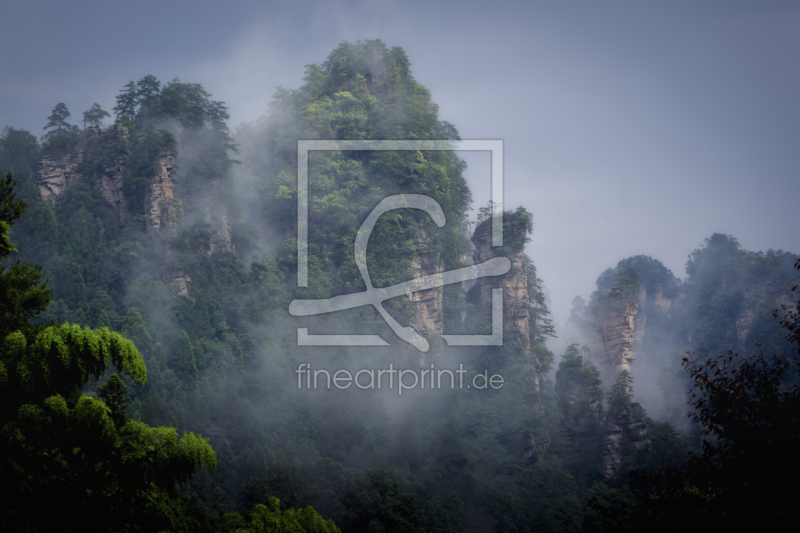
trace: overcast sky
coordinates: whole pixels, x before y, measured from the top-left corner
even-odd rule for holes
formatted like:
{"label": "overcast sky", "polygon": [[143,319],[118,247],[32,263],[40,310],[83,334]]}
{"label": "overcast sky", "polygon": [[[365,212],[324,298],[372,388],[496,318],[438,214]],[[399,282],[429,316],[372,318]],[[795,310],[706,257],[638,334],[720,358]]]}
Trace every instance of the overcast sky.
{"label": "overcast sky", "polygon": [[[149,73],[164,81],[198,82],[230,108],[231,126],[262,116],[277,85],[299,88],[306,63],[321,63],[340,41],[377,38],[406,50],[417,82],[429,88],[444,120],[454,123],[464,139],[504,139],[506,208],[522,205],[534,213],[535,232],[528,248],[548,289],[559,324],[565,320],[574,295],[589,296],[599,273],[623,258],[641,253],[654,256],[683,278],[686,256],[715,231],[733,235],[748,250],[782,249],[800,253],[798,218],[800,170],[800,4],[789,2],[581,2],[335,2],[86,1],[0,1],[0,124],[28,129],[39,136],[54,105],[65,101],[75,120],[96,101],[109,111],[120,87]],[[489,201],[488,169],[476,155],[469,173],[477,208]]]}

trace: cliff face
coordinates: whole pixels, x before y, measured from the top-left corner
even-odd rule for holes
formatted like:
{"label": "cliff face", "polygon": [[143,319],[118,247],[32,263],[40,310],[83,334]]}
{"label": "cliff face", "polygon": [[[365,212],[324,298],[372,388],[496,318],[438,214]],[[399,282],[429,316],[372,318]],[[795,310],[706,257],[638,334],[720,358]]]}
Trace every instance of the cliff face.
{"label": "cliff face", "polygon": [[[130,153],[127,147],[129,132],[124,126],[113,126],[106,128],[92,126],[86,130],[86,137],[75,154],[69,154],[46,156],[41,159],[37,172],[37,180],[42,198],[52,203],[56,202],[67,187],[81,180],[93,180],[110,206],[118,223],[122,223],[126,220],[125,199],[123,187],[124,176]],[[155,173],[149,184],[144,202],[143,217],[146,231],[151,235],[156,234],[164,227],[174,224],[181,211],[180,201],[175,197],[176,165],[175,159],[170,154],[163,154],[157,158]],[[231,230],[225,213],[207,206],[202,211],[204,220],[209,226],[210,239],[208,253],[218,249],[233,250]],[[172,133],[179,141],[181,131],[178,129]],[[439,311],[441,307],[441,298],[439,298]]]}
{"label": "cliff face", "polygon": [[[416,321],[413,325],[414,329],[424,335],[434,333],[442,335],[443,331],[443,286],[429,289],[408,294],[408,298],[416,306]],[[411,268],[413,278],[418,278],[443,272],[444,268],[441,262],[440,254],[430,250],[430,239],[423,231],[416,235],[414,245],[416,252]]]}
{"label": "cliff face", "polygon": [[221,212],[213,213],[209,211],[206,218],[209,222],[212,228],[211,232],[210,253],[217,249],[223,249],[229,251],[233,251],[234,247],[232,239],[231,230],[226,212]]}
{"label": "cliff face", "polygon": [[[517,340],[521,345],[523,351],[529,352],[531,347],[528,283],[524,252],[522,247],[492,247],[491,225],[488,221],[479,226],[475,231],[472,237],[472,241],[475,247],[473,254],[474,263],[479,264],[499,256],[507,257],[511,263],[511,269],[509,273],[503,276],[480,278],[477,283],[480,293],[480,310],[491,316],[492,302],[492,289],[502,288],[503,292],[503,325],[515,332]],[[525,242],[525,236],[524,231],[519,242]]]}
{"label": "cliff face", "polygon": [[[123,179],[130,152],[127,148],[128,130],[123,126],[113,126],[106,128],[92,126],[86,130],[86,137],[76,153],[42,157],[37,173],[37,180],[42,198],[52,203],[56,202],[67,187],[79,181],[89,179],[96,183],[105,199],[111,207],[117,222],[122,223],[126,218]],[[150,185],[145,204],[144,221],[148,233],[155,233],[164,225],[174,221],[177,207],[174,195],[174,159],[170,156],[165,154],[158,158],[158,169]]]}
{"label": "cliff face", "polygon": [[157,233],[163,225],[170,225],[176,220],[179,207],[174,195],[174,159],[168,155],[164,155],[159,158],[158,169],[149,186],[148,195],[145,202],[145,223],[148,233]]}
{"label": "cliff face", "polygon": [[62,155],[48,156],[42,158],[40,165],[37,171],[37,180],[42,198],[45,200],[54,201],[64,190],[69,185],[73,184],[81,178],[79,169],[80,157],[73,157],[71,153]]}
{"label": "cliff face", "polygon": [[[98,187],[111,208],[114,221],[121,226],[130,215],[125,209],[126,201],[123,187],[124,177],[131,153],[128,147],[129,132],[125,126],[113,126],[106,128],[92,126],[86,130],[86,134],[75,154],[52,155],[43,157],[37,170],[37,180],[42,199],[55,204],[68,187],[82,180],[92,180]],[[178,216],[180,205],[175,196],[175,162],[172,156],[163,153],[157,160],[155,175],[149,185],[145,199],[143,216],[146,230],[150,235],[158,235],[163,227],[173,224]],[[164,261],[163,280],[169,283],[177,283],[179,294],[187,294],[191,279],[167,252]],[[221,238],[212,239],[212,251],[214,246],[231,250],[230,235],[226,219],[222,225],[225,229]]]}
{"label": "cliff face", "polygon": [[[88,161],[97,155],[93,152],[87,155],[86,148],[88,142],[95,146],[110,145],[125,146],[128,136],[128,129],[122,126],[112,126],[104,129],[94,126],[87,129],[87,142],[81,144],[76,154],[51,155],[42,157],[37,172],[37,180],[42,198],[54,203],[67,187],[83,179],[92,179],[97,183],[103,196],[112,207],[117,222],[122,222],[124,218],[123,174],[129,153],[126,149],[110,152],[96,160]],[[84,169],[89,169],[89,176],[83,176]]]}
{"label": "cliff face", "polygon": [[650,445],[648,427],[645,423],[644,412],[640,404],[634,402],[625,407],[612,407],[607,415],[605,425],[605,440],[603,448],[603,457],[600,470],[602,475],[607,478],[616,476],[619,472],[623,459],[633,453],[647,449]]}
{"label": "cliff face", "polygon": [[614,378],[623,370],[631,371],[631,364],[636,358],[633,351],[635,335],[635,325],[634,318],[639,306],[638,296],[634,293],[615,287],[608,293],[600,297],[594,309],[599,325],[591,347],[593,354],[606,375]]}
{"label": "cliff face", "polygon": [[536,462],[545,457],[548,448],[550,444],[549,436],[545,433],[538,435],[539,438],[531,432],[526,432],[518,431],[509,433],[505,438],[506,444],[516,453],[532,462]]}
{"label": "cliff face", "polygon": [[[493,248],[491,221],[487,221],[477,227],[472,237],[474,264],[480,264],[496,257],[507,257],[512,265],[510,271],[502,276],[479,278],[471,290],[478,291],[477,308],[491,318],[492,312],[492,290],[502,288],[503,298],[503,324],[505,332],[504,339],[505,349],[509,348],[509,342],[525,361],[521,377],[526,384],[527,390],[525,398],[533,408],[541,413],[543,408],[539,402],[538,394],[540,389],[542,366],[531,350],[528,282],[526,262],[523,248],[528,233],[523,228],[511,236],[504,226],[504,241],[519,244]],[[550,444],[550,436],[547,430],[533,430],[512,427],[507,430],[503,439],[512,451],[534,462],[544,457]]]}

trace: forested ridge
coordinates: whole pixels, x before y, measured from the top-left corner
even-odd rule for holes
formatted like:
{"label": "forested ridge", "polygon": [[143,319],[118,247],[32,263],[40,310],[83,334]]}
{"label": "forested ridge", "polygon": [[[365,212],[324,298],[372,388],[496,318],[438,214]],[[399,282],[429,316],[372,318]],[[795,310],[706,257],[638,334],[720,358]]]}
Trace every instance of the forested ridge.
{"label": "forested ridge", "polygon": [[[297,139],[459,140],[456,127],[440,119],[429,90],[414,79],[406,52],[377,40],[341,44],[320,64],[309,65],[301,88],[278,88],[267,115],[230,131],[227,110],[198,84],[146,76],[121,88],[112,115],[95,103],[74,126],[68,106],[59,102],[47,118],[43,137],[6,125],[0,143],[0,203],[0,394],[3,398],[0,524],[12,531],[50,531],[44,507],[61,516],[64,531],[401,531],[405,532],[678,530],[700,525],[708,531],[779,524],[789,511],[778,487],[795,474],[800,394],[797,387],[796,255],[784,251],[748,252],[729,235],[714,234],[690,256],[682,280],[650,256],[629,257],[600,275],[595,294],[574,300],[570,322],[560,332],[551,319],[543,281],[523,247],[535,234],[534,215],[521,208],[504,212],[504,247],[485,252],[511,260],[508,276],[389,300],[385,308],[395,319],[424,333],[432,348],[424,354],[398,339],[371,306],[315,317],[292,317],[287,309],[294,298],[326,298],[365,290],[353,254],[354,235],[377,202],[395,193],[423,194],[438,201],[448,223],[441,228],[422,210],[395,209],[379,218],[366,253],[372,283],[379,288],[471,264],[491,223],[492,205],[478,209],[477,229],[470,235],[472,200],[458,153],[442,151],[332,151],[312,153],[309,163],[309,286],[297,288]],[[301,364],[320,370],[466,368],[469,374],[503,375],[503,387],[394,390],[302,386]],[[491,334],[491,287],[505,290],[503,346],[447,347],[442,334]],[[391,347],[298,346],[298,326],[320,334],[370,332],[390,342]],[[565,349],[553,354],[557,334]],[[611,333],[624,339],[612,348]]]}

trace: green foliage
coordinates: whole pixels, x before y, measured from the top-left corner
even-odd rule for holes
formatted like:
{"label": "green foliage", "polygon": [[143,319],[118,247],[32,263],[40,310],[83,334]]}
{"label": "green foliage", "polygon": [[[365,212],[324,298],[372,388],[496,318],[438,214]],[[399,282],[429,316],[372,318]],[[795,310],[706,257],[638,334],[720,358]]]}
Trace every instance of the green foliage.
{"label": "green foliage", "polygon": [[117,105],[113,108],[119,120],[124,118],[127,121],[131,121],[136,114],[136,109],[138,102],[138,92],[135,84],[132,79],[120,90],[121,94],[116,97]]}
{"label": "green foliage", "polygon": [[603,411],[602,404],[603,392],[600,386],[600,372],[590,361],[588,347],[571,344],[562,355],[556,374],[555,392],[557,396],[561,414],[560,429],[565,435],[569,442],[563,457],[571,471],[585,476],[594,474],[601,459]]}
{"label": "green foliage", "polygon": [[189,339],[185,331],[181,331],[181,334],[175,346],[173,359],[176,370],[179,376],[185,380],[196,379],[198,371],[193,348]]}
{"label": "green foliage", "polygon": [[753,347],[757,341],[775,354],[788,353],[788,347],[783,340],[784,335],[776,323],[767,320],[767,313],[762,313],[762,319],[753,325],[751,333],[744,344],[740,345],[735,325],[743,309],[761,311],[788,294],[790,275],[774,254],[761,255],[742,250],[735,238],[726,235],[715,234],[705,242],[705,247],[694,251],[687,262],[687,282],[692,289],[687,295],[685,305],[691,312],[684,315],[678,325],[678,333],[693,337],[691,349],[701,357],[708,357],[716,353],[733,351],[748,355],[754,354]]}
{"label": "green foliage", "polygon": [[64,103],[60,103],[56,105],[48,119],[48,124],[43,128],[46,130],[51,128],[56,132],[68,132],[73,131],[75,127],[67,122],[71,115]]}
{"label": "green foliage", "polygon": [[635,495],[628,486],[624,486],[620,489],[610,487],[604,482],[596,481],[589,490],[588,505],[590,511],[587,515],[583,524],[585,531],[607,531],[611,532],[624,531],[637,531],[634,525],[634,517],[637,510],[637,503]]}
{"label": "green foliage", "polygon": [[640,287],[640,279],[637,271],[633,267],[629,267],[615,276],[614,287],[618,288],[624,292],[630,294],[638,295]]}
{"label": "green foliage", "polygon": [[48,122],[44,129],[49,130],[44,137],[44,150],[49,153],[60,154],[71,153],[76,149],[79,138],[79,132],[78,127],[67,122],[71,115],[64,103],[57,104],[48,118]]}
{"label": "green foliage", "polygon": [[289,509],[281,512],[279,500],[271,497],[266,505],[256,504],[250,512],[247,520],[237,513],[229,513],[223,517],[222,532],[263,533],[337,533],[341,532],[331,520],[324,520],[312,507],[308,506],[303,509]]}
{"label": "green foliage", "polygon": [[618,284],[621,276],[627,269],[632,268],[638,276],[642,287],[649,293],[661,292],[665,297],[674,297],[679,289],[681,282],[661,262],[648,256],[638,255],[620,261],[615,268],[609,268],[599,276],[596,283],[598,290],[607,291]]}
{"label": "green foliage", "polygon": [[[421,253],[440,256],[448,269],[462,266],[462,256],[470,250],[468,240],[463,236],[470,193],[463,177],[464,164],[452,151],[349,152],[314,152],[309,164],[310,219],[309,245],[310,289],[320,296],[363,289],[353,258],[353,240],[363,220],[380,200],[395,193],[425,194],[437,200],[444,210],[448,225],[439,230],[428,215],[417,210],[397,210],[382,216],[374,229],[366,257],[375,286],[387,286],[412,278],[411,261]],[[254,133],[257,141],[245,149],[246,175],[261,193],[251,209],[262,214],[272,228],[286,236],[278,261],[290,265],[297,262],[289,255],[296,253],[291,220],[296,218],[295,152],[297,139],[442,139],[454,133],[437,118],[438,107],[430,101],[430,93],[411,77],[406,56],[399,48],[388,49],[380,40],[341,44],[322,65],[308,65],[304,85],[296,91],[278,91],[267,118]],[[402,317],[407,306],[388,301],[393,313]]]}
{"label": "green foliage", "polygon": [[[520,206],[514,211],[507,211],[503,212],[503,249],[513,252],[522,250],[526,243],[530,241],[530,236],[533,231],[533,217],[524,207]],[[477,225],[474,232],[491,231],[492,216],[496,209],[495,204],[490,201],[488,206],[479,209],[479,214],[477,218]]]}
{"label": "green foliage", "polygon": [[767,358],[761,355],[740,358],[730,354],[701,362],[686,358],[683,362],[696,384],[689,404],[696,409],[693,419],[705,428],[702,454],[691,458],[686,469],[673,468],[657,475],[640,475],[641,521],[654,525],[656,531],[669,531],[690,524],[712,531],[727,531],[734,527],[770,527],[778,524],[789,511],[781,487],[797,474],[797,450],[800,443],[800,391],[797,386],[787,387],[783,385],[787,373],[796,363],[784,357]]}
{"label": "green foliage", "polygon": [[[37,317],[46,307],[50,300],[50,293],[42,279],[41,267],[15,261],[9,269],[0,262],[0,337],[4,338],[13,331],[20,330],[30,333],[29,321]],[[9,172],[4,179],[0,179],[0,261],[4,260],[12,253],[18,251],[12,246],[9,236],[11,224],[23,214],[27,206],[26,202],[16,198],[12,176]]]}
{"label": "green foliage", "polygon": [[[259,509],[272,508],[274,513],[281,513],[277,503],[282,501],[283,514],[288,517],[294,516],[301,511],[292,507],[303,508],[305,513],[313,513],[318,528],[327,523],[331,528],[335,522],[345,532],[382,530],[420,532],[421,514],[417,508],[414,494],[401,492],[399,483],[395,481],[383,470],[373,469],[358,473],[346,471],[335,467],[330,463],[323,463],[311,468],[298,467],[291,465],[271,465],[266,476],[249,479],[243,486],[240,493],[240,499],[245,509],[252,509],[251,518]],[[325,523],[312,509],[319,509],[322,514],[331,513],[332,519]]]}
{"label": "green foliage", "polygon": [[[33,173],[39,161],[40,149],[37,138],[29,132],[6,126],[0,136],[0,170],[3,176],[9,171],[20,179],[20,177],[26,178]],[[23,185],[22,193],[26,198],[33,191]]]}
{"label": "green foliage", "polygon": [[38,401],[54,394],[70,397],[78,393],[92,377],[97,378],[112,364],[132,377],[136,382],[143,383],[146,377],[146,371],[141,356],[132,343],[120,335],[105,328],[95,330],[65,324],[46,328],[28,344],[21,333],[15,332],[6,337],[4,361],[9,373],[9,381],[4,388],[4,408],[12,411],[26,401]]}
{"label": "green foliage", "polygon": [[110,415],[117,429],[123,428],[127,420],[127,416],[126,411],[128,403],[127,387],[116,372],[110,376],[105,383],[98,388],[97,394],[103,401],[110,411]]}
{"label": "green foliage", "polygon": [[100,126],[102,122],[103,118],[110,118],[110,114],[106,111],[98,104],[94,103],[92,107],[88,110],[83,112],[83,119],[84,129],[88,126]]}
{"label": "green foliage", "polygon": [[[141,385],[146,381],[146,370],[142,356],[131,341],[105,328],[95,330],[67,324],[36,328],[27,323],[49,302],[49,291],[39,282],[40,271],[17,262],[8,273],[0,270],[2,333],[0,348],[0,473],[0,524],[5,530],[34,531],[52,528],[52,515],[29,513],[28,509],[46,508],[59,517],[59,527],[66,531],[84,530],[114,531],[134,529],[157,530],[182,527],[188,521],[175,498],[175,483],[187,483],[199,465],[214,469],[217,458],[205,439],[186,432],[180,440],[174,428],[155,428],[126,419],[126,386],[115,373],[97,391],[105,403],[81,393],[92,378],[99,379],[112,365]],[[0,187],[0,212],[4,239],[10,224],[25,211],[25,203],[16,199],[10,174]]]}
{"label": "green foliage", "polygon": [[[554,325],[546,301],[546,296],[542,279],[538,278],[536,268],[529,256],[525,255],[525,264],[526,268],[529,300],[530,330],[531,343],[535,352],[538,346],[544,346],[548,338],[557,338]],[[540,347],[537,357],[542,364],[544,372],[548,372],[554,356],[550,351],[545,352]]]}
{"label": "green foliage", "polygon": [[608,400],[609,410],[624,409],[628,408],[632,400],[633,381],[633,377],[630,372],[626,370],[622,370],[618,375],[616,381],[609,391]]}
{"label": "green foliage", "polygon": [[156,130],[149,124],[144,131],[133,137],[131,144],[132,155],[127,166],[127,173],[124,185],[125,196],[130,199],[128,206],[132,213],[143,213],[145,208],[145,198],[148,191],[148,187],[156,174],[162,171],[160,157],[174,155],[177,147],[174,136],[166,130]]}

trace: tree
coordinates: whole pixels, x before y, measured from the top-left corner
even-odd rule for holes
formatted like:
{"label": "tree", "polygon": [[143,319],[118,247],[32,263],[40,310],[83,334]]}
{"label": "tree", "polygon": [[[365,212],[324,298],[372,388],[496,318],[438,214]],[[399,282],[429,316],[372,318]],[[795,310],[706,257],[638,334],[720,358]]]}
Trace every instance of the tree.
{"label": "tree", "polygon": [[152,115],[158,112],[158,106],[161,87],[161,82],[157,80],[155,76],[151,75],[147,75],[138,81],[136,87],[137,88],[136,99],[140,106],[140,113],[147,115]]}
{"label": "tree", "polygon": [[48,119],[48,123],[44,128],[45,130],[53,128],[53,130],[49,133],[58,132],[68,132],[72,131],[76,128],[65,121],[71,117],[71,114],[64,103],[60,103],[56,105]]}
{"label": "tree", "polygon": [[132,121],[135,116],[139,100],[139,90],[132,79],[120,90],[120,94],[116,98],[117,105],[113,108],[118,119],[122,119],[123,117],[127,117],[127,120]]}
{"label": "tree", "polygon": [[64,103],[57,104],[48,118],[48,122],[44,129],[49,131],[45,134],[43,148],[49,152],[69,152],[74,149],[77,141],[78,127],[67,122],[71,115]]}
{"label": "tree", "polygon": [[540,344],[545,344],[548,338],[557,338],[555,330],[546,301],[546,297],[543,282],[543,280],[537,277],[537,271],[532,259],[525,254],[525,259],[527,274],[529,298],[529,308],[531,323],[531,341],[533,345]]}
{"label": "tree", "polygon": [[[179,527],[187,521],[175,496],[175,485],[189,480],[198,466],[216,467],[216,456],[204,438],[188,432],[180,438],[174,428],[150,426],[127,418],[125,385],[116,373],[98,388],[103,402],[82,392],[91,379],[99,379],[112,367],[127,374],[136,383],[143,384],[147,376],[143,358],[131,341],[105,328],[93,330],[75,325],[32,326],[28,321],[46,308],[50,296],[37,268],[16,263],[8,273],[0,269],[0,379],[0,479],[0,529],[18,531],[44,531],[52,528],[53,515],[58,517],[60,531],[114,531],[135,529],[156,530]],[[21,216],[27,204],[16,199],[10,174],[0,185],[0,261],[15,250],[7,237],[12,222]],[[48,509],[48,513],[30,513],[29,509]]]}
{"label": "tree", "polygon": [[222,531],[234,533],[282,533],[286,532],[299,533],[341,533],[332,520],[325,520],[310,506],[300,509],[288,509],[284,511],[280,511],[280,500],[269,496],[267,505],[256,504],[251,511],[248,520],[235,512],[226,514],[223,518]]}
{"label": "tree", "polygon": [[632,398],[631,394],[633,382],[633,377],[628,370],[622,370],[618,375],[615,383],[610,389],[608,397],[608,405],[609,409],[626,408],[630,405]]}
{"label": "tree", "polygon": [[[773,310],[773,317],[780,319],[780,325],[787,330],[786,340],[793,345],[792,351],[796,353],[800,350],[800,320],[797,319],[800,317],[800,299],[794,309],[789,308],[786,304],[781,304],[779,309]],[[792,281],[792,292],[797,290],[799,285],[797,281]],[[800,258],[795,263],[795,269],[800,270]]]}
{"label": "tree", "polygon": [[127,421],[127,417],[126,410],[129,400],[127,393],[127,387],[116,372],[108,378],[106,382],[98,388],[98,395],[110,410],[110,415],[117,428],[122,428]]}
{"label": "tree", "polygon": [[175,347],[174,354],[174,365],[177,372],[183,379],[192,380],[197,379],[197,368],[196,361],[192,345],[186,332],[182,330]]}
{"label": "tree", "polygon": [[137,82],[137,95],[141,102],[147,102],[151,99],[157,97],[160,91],[161,82],[153,75],[145,76]]}
{"label": "tree", "polygon": [[110,114],[106,111],[102,109],[100,105],[95,102],[92,107],[88,110],[83,113],[83,119],[84,129],[88,126],[101,125],[102,119],[105,118],[110,118]]}
{"label": "tree", "polygon": [[[0,340],[13,331],[20,330],[27,333],[36,329],[29,322],[43,312],[50,300],[50,291],[46,287],[40,265],[34,267],[16,260],[9,269],[0,262]],[[0,261],[4,260],[12,253],[18,251],[12,245],[8,235],[11,226],[26,210],[27,202],[17,199],[15,194],[13,176],[9,172],[4,179],[0,179]]]}

